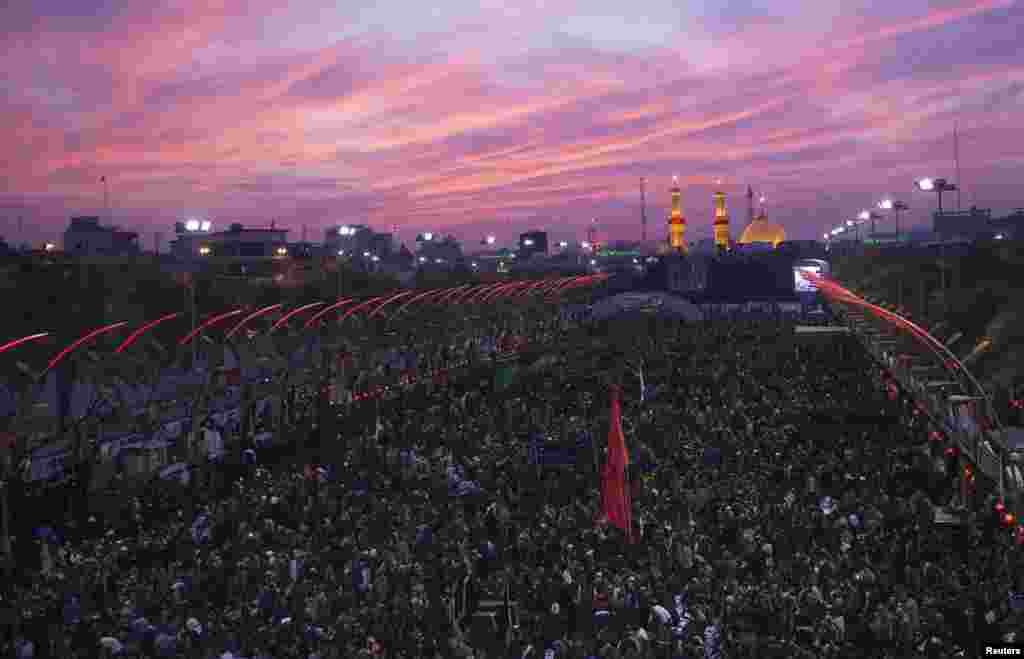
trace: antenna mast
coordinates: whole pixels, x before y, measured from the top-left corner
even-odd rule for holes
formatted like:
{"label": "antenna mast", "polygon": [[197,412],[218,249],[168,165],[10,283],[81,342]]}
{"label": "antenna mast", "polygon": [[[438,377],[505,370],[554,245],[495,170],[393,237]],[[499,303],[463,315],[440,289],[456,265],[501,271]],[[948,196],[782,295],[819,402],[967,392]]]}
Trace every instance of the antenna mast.
{"label": "antenna mast", "polygon": [[646,243],[647,237],[646,239],[647,220],[646,215],[645,192],[645,183],[646,179],[642,176],[641,181],[641,213],[642,243]]}
{"label": "antenna mast", "polygon": [[104,190],[104,205],[107,223],[109,224],[111,221],[109,201],[107,177],[102,175],[101,180]]}
{"label": "antenna mast", "polygon": [[954,153],[957,193],[957,210],[961,211],[961,191],[963,187],[963,182],[961,176],[959,150],[958,127],[956,121],[954,124]]}

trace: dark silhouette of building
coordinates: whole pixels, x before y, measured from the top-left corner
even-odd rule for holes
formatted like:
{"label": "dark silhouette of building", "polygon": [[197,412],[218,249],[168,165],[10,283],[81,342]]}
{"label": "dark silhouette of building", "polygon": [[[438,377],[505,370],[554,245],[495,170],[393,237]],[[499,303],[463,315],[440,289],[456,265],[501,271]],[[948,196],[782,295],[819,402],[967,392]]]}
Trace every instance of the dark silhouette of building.
{"label": "dark silhouette of building", "polygon": [[519,257],[528,259],[536,255],[547,255],[548,251],[548,240],[547,233],[542,231],[533,231],[520,234],[518,250]]}
{"label": "dark silhouette of building", "polygon": [[91,216],[71,217],[70,223],[64,234],[64,251],[74,256],[127,256],[140,254],[137,232],[126,231],[118,227],[103,226],[99,224],[99,217]]}

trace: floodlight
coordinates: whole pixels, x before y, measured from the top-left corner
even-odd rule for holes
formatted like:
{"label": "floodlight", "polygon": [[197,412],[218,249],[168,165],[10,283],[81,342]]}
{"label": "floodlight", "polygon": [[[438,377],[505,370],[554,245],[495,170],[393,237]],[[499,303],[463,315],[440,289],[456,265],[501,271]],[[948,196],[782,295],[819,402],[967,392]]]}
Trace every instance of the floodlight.
{"label": "floodlight", "polygon": [[187,231],[198,231],[200,228],[200,221],[192,219],[187,221],[185,226]]}
{"label": "floodlight", "polygon": [[433,235],[431,232],[427,232],[423,234],[423,237],[425,241],[430,241],[433,239]]}
{"label": "floodlight", "polygon": [[200,230],[205,231],[210,231],[211,227],[211,222],[209,221],[202,221],[200,224]]}
{"label": "floodlight", "polygon": [[524,241],[524,245],[527,246],[532,246],[534,243],[535,242],[531,239],[525,239]]}
{"label": "floodlight", "polygon": [[863,220],[865,221],[870,219],[871,218],[871,214],[868,210],[864,210],[859,213],[858,218],[858,219]]}
{"label": "floodlight", "polygon": [[496,240],[495,236],[489,234],[486,238],[486,243],[489,245],[495,244]]}
{"label": "floodlight", "polygon": [[924,178],[917,181],[916,183],[919,189],[923,191],[931,191],[935,190],[935,180],[931,178]]}
{"label": "floodlight", "polygon": [[884,210],[893,210],[893,201],[890,199],[886,199],[879,202],[878,205],[879,209]]}

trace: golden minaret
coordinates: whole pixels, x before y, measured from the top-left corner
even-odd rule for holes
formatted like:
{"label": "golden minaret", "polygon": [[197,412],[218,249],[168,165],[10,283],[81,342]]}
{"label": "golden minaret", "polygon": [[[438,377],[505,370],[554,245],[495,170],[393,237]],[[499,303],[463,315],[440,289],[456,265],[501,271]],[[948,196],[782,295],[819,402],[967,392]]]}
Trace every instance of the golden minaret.
{"label": "golden minaret", "polygon": [[681,210],[681,190],[678,184],[678,176],[673,176],[673,188],[671,189],[672,199],[672,208],[670,216],[668,220],[669,236],[669,245],[671,249],[681,253],[688,253],[687,244],[685,240],[686,220],[683,216]]}
{"label": "golden minaret", "polygon": [[[713,228],[715,244],[722,249],[727,250],[731,247],[731,242],[729,232],[729,220],[726,207],[726,194],[720,190],[714,193],[714,217]],[[721,185],[720,180],[717,185]]]}

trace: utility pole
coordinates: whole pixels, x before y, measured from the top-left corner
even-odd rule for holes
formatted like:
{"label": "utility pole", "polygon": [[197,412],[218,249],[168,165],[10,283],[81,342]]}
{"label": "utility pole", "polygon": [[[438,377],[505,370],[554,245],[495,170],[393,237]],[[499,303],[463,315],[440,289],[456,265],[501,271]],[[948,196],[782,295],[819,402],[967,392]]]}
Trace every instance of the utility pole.
{"label": "utility pole", "polygon": [[647,225],[646,211],[645,196],[645,184],[646,180],[643,176],[641,179],[641,213],[642,243],[645,244],[647,239],[647,231],[646,233]]}
{"label": "utility pole", "polygon": [[963,182],[961,177],[959,151],[958,128],[956,121],[954,124],[954,155],[956,179],[957,203],[957,210],[961,211],[961,190],[963,186]]}
{"label": "utility pole", "polygon": [[102,175],[101,180],[104,190],[104,204],[106,220],[109,225],[111,220],[110,211],[108,190],[107,177]]}
{"label": "utility pole", "polygon": [[160,242],[163,234],[159,231],[154,231],[154,255],[158,256],[160,252]]}

